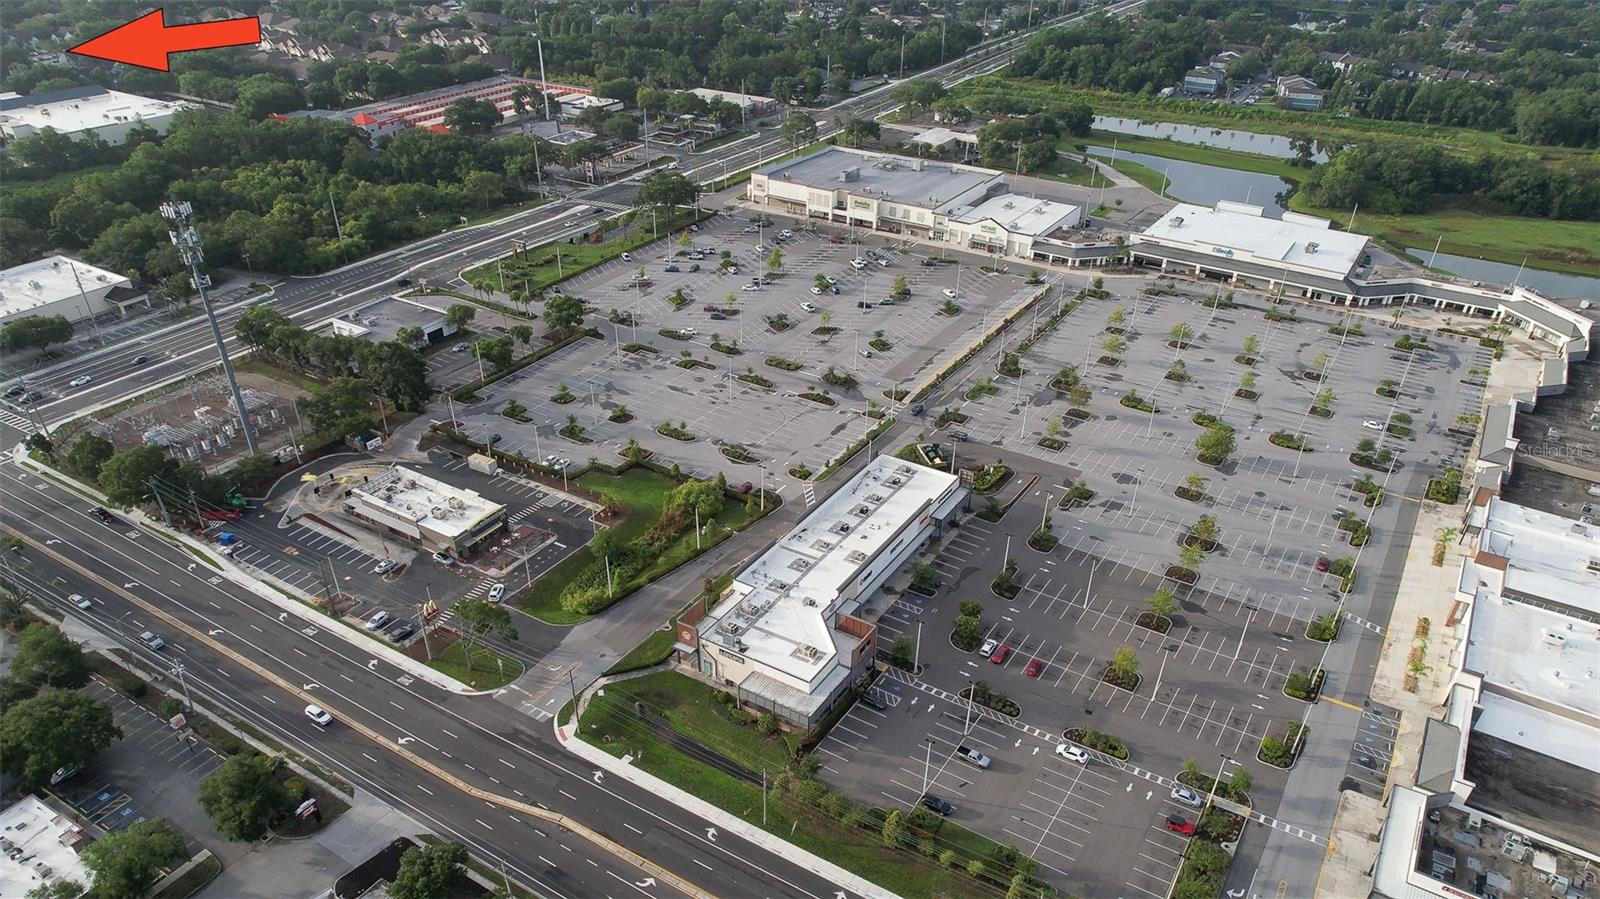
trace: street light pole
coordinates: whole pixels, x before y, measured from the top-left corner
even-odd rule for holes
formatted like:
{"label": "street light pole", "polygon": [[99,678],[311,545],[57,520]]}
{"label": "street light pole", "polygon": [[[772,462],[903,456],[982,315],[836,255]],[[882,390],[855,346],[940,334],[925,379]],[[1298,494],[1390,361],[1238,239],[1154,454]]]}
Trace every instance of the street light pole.
{"label": "street light pole", "polygon": [[917,620],[917,630],[915,642],[913,666],[913,674],[920,674],[920,642],[923,623],[923,619],[919,617]]}
{"label": "street light pole", "polygon": [[170,671],[178,680],[184,696],[186,705],[190,713],[193,713],[194,707],[187,683],[184,675],[186,671],[184,664],[178,661]]}
{"label": "street light pole", "polygon": [[217,346],[223,371],[231,393],[249,452],[253,455],[260,454],[253,430],[248,420],[248,413],[234,374],[223,334],[209,299],[210,278],[199,270],[203,259],[201,236],[191,223],[193,212],[191,204],[184,201],[163,203],[160,208],[161,214],[173,223],[175,230],[169,231],[169,238],[178,251],[182,260],[190,269],[192,282],[199,294],[201,304]]}

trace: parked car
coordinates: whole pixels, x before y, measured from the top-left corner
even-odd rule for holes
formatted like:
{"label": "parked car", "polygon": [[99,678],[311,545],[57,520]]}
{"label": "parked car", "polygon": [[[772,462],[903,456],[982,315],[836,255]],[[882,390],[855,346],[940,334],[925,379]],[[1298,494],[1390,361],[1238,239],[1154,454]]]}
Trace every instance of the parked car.
{"label": "parked car", "polygon": [[786,239],[791,238],[795,235],[790,229],[783,229],[779,232],[779,236]]}
{"label": "parked car", "polygon": [[992,664],[1004,664],[1008,658],[1012,650],[1008,645],[1000,644],[989,657]]}
{"label": "parked car", "polygon": [[1045,665],[1044,661],[1038,657],[1032,657],[1024,669],[1025,675],[1029,677],[1037,677],[1042,671]]}
{"label": "parked car", "polygon": [[1063,742],[1056,745],[1055,752],[1058,756],[1086,765],[1089,761],[1089,753],[1081,747],[1073,744]]}
{"label": "parked car", "polygon": [[863,704],[879,711],[888,711],[889,707],[874,691],[869,689],[861,695],[860,700]]}
{"label": "parked car", "polygon": [[827,284],[831,286],[837,284],[836,279],[830,276],[824,274],[822,277]]}
{"label": "parked car", "polygon": [[714,311],[708,314],[711,320],[727,320],[727,315],[720,311]]}
{"label": "parked car", "polygon": [[1379,431],[1383,430],[1383,423],[1377,420],[1367,419],[1362,422],[1362,427],[1370,430]]}
{"label": "parked car", "polygon": [[988,769],[991,765],[991,759],[985,753],[961,744],[956,751],[957,757],[982,769]]}
{"label": "parked car", "polygon": [[951,803],[944,799],[933,794],[924,794],[921,798],[922,805],[944,817],[948,817],[954,813],[955,807]]}
{"label": "parked car", "polygon": [[873,354],[872,350],[863,348],[864,349],[859,350],[859,354],[864,358],[868,359],[873,358]]}
{"label": "parked car", "polygon": [[1331,559],[1326,556],[1320,556],[1313,565],[1317,572],[1327,572],[1331,565]]}
{"label": "parked car", "polygon": [[399,645],[414,635],[417,629],[413,622],[406,620],[389,630],[387,636],[390,641]]}
{"label": "parked car", "polygon": [[679,328],[679,333],[687,337],[693,337],[698,334],[697,328],[692,327]]}
{"label": "parked car", "polygon": [[821,287],[816,286],[812,286],[810,290],[813,295],[822,295],[823,291]]}
{"label": "parked car", "polygon": [[881,267],[885,268],[890,267],[890,262],[887,258],[881,257],[876,257],[874,261]]}
{"label": "parked car", "polygon": [[818,311],[818,307],[814,304],[809,302],[802,302],[801,307],[806,313],[814,313]]}
{"label": "parked car", "polygon": [[987,657],[994,653],[998,646],[998,641],[992,639],[988,639],[984,641],[979,650],[979,654]]}
{"label": "parked car", "polygon": [[944,288],[940,291],[944,297],[954,299],[957,295],[956,291],[951,288]]}
{"label": "parked car", "polygon": [[89,375],[81,375],[69,381],[69,386],[76,388],[87,385],[92,381],[92,377]]}
{"label": "parked car", "polygon": [[937,264],[932,260],[927,258],[919,260],[919,265],[923,267],[933,267]]}
{"label": "parked car", "polygon": [[895,305],[895,301],[893,297],[884,297],[878,301],[877,305],[882,306],[890,306]]}
{"label": "parked car", "polygon": [[383,559],[377,563],[373,570],[373,574],[383,575],[393,570],[399,565],[397,561],[393,559]]}
{"label": "parked car", "polygon": [[499,603],[503,598],[505,590],[503,583],[495,583],[490,588],[487,595],[487,600],[492,603]]}
{"label": "parked car", "polygon": [[851,260],[850,265],[858,271],[864,269],[868,263],[859,257]]}
{"label": "parked car", "polygon": [[756,283],[749,283],[742,285],[741,290],[746,292],[759,291],[760,289],[760,285]]}
{"label": "parked car", "polygon": [[1195,831],[1195,823],[1189,821],[1183,817],[1178,815],[1171,815],[1166,818],[1164,823],[1167,830],[1186,836],[1192,836]]}
{"label": "parked car", "polygon": [[671,273],[679,272],[680,268],[675,264],[669,264],[665,266],[664,271]]}
{"label": "parked car", "polygon": [[327,727],[333,723],[333,718],[329,713],[320,707],[314,704],[305,706],[304,712],[307,717],[320,727]]}
{"label": "parked car", "polygon": [[372,631],[377,631],[393,621],[393,616],[387,611],[383,610],[379,610],[369,617],[364,624],[365,629]]}
{"label": "parked car", "polygon": [[1170,796],[1173,800],[1198,809],[1204,805],[1204,799],[1192,789],[1178,784],[1170,792]]}
{"label": "parked car", "polygon": [[437,551],[432,556],[433,560],[438,563],[447,567],[454,566],[455,560],[449,555],[442,551]]}
{"label": "parked car", "polygon": [[690,272],[700,272],[701,266],[697,263],[692,263],[687,270]]}
{"label": "parked car", "polygon": [[166,645],[163,639],[159,636],[148,630],[141,633],[138,638],[143,643],[152,650],[158,651],[164,649]]}

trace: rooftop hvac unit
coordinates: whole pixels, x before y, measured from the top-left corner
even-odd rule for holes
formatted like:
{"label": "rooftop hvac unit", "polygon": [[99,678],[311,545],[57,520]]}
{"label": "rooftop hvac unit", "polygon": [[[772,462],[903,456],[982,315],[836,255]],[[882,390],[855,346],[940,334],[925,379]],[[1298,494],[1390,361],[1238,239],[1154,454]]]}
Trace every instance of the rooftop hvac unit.
{"label": "rooftop hvac unit", "polygon": [[730,621],[725,621],[718,627],[721,631],[731,636],[736,636],[741,632],[742,628],[738,623]]}
{"label": "rooftop hvac unit", "polygon": [[1564,635],[1546,630],[1541,633],[1541,643],[1546,647],[1554,649],[1559,652],[1564,647],[1565,641]]}
{"label": "rooftop hvac unit", "polygon": [[450,497],[448,500],[448,504],[450,508],[459,510],[464,509],[466,505],[464,501],[457,497]]}
{"label": "rooftop hvac unit", "polygon": [[844,534],[850,533],[851,527],[847,522],[838,522],[829,529],[837,533]]}
{"label": "rooftop hvac unit", "polygon": [[803,605],[807,607],[815,607],[818,605],[817,601],[813,598],[808,598],[803,599]]}
{"label": "rooftop hvac unit", "polygon": [[910,476],[914,471],[909,464],[903,464],[898,466],[896,470],[899,474]]}
{"label": "rooftop hvac unit", "polygon": [[875,504],[881,504],[884,500],[886,498],[878,494],[872,494],[867,497],[867,502]]}
{"label": "rooftop hvac unit", "polygon": [[786,592],[791,588],[791,584],[785,581],[777,579],[773,579],[769,581],[768,586],[772,589],[779,592]]}
{"label": "rooftop hvac unit", "polygon": [[871,515],[872,510],[871,506],[863,504],[856,507],[853,511],[855,515],[863,517]]}
{"label": "rooftop hvac unit", "polygon": [[888,485],[892,487],[899,487],[904,483],[903,479],[899,477],[892,477],[887,480]]}
{"label": "rooftop hvac unit", "polygon": [[808,559],[798,558],[793,560],[789,563],[789,567],[795,570],[803,572],[809,569],[812,564]]}

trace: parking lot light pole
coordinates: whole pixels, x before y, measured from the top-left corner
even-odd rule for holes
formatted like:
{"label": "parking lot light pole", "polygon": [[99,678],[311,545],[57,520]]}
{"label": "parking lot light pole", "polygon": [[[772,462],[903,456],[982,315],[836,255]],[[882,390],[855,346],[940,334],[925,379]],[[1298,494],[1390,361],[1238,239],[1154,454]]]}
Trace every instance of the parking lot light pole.
{"label": "parking lot light pole", "polygon": [[193,713],[194,707],[185,676],[186,670],[182,662],[177,662],[169,672],[177,678],[184,695],[186,705],[190,713]]}
{"label": "parking lot light pole", "polygon": [[1213,782],[1212,787],[1208,794],[1207,800],[1198,817],[1202,817],[1213,802],[1217,790],[1220,786],[1220,780],[1223,770],[1228,762],[1233,761],[1227,754],[1221,754],[1219,766],[1217,775]]}
{"label": "parking lot light pole", "polygon": [[913,670],[913,674],[920,674],[920,642],[923,623],[923,619],[919,617],[917,620],[917,630],[914,649]]}
{"label": "parking lot light pole", "polygon": [[924,784],[923,794],[926,795],[931,784],[931,753],[935,740],[931,737],[924,737],[922,741],[925,747],[925,761]]}
{"label": "parking lot light pole", "polygon": [[1249,627],[1252,623],[1257,610],[1252,608],[1247,618],[1247,620],[1241,632],[1241,635],[1234,659],[1236,663],[1241,656],[1243,644]]}

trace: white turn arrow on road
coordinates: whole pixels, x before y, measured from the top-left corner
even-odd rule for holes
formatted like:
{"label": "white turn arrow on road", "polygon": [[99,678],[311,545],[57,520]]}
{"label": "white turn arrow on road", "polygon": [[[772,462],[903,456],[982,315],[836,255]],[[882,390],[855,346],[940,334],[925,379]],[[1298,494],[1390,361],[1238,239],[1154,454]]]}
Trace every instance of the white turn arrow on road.
{"label": "white turn arrow on road", "polygon": [[131,582],[124,582],[124,589],[142,586],[137,582],[133,581]]}
{"label": "white turn arrow on road", "polygon": [[59,544],[63,542],[62,540],[58,539],[51,538],[46,540],[45,543],[47,546]]}
{"label": "white turn arrow on road", "polygon": [[319,687],[320,685],[316,683],[312,682],[310,683],[306,683],[302,685],[302,689],[306,691],[310,691],[315,689]]}
{"label": "white turn arrow on road", "polygon": [[224,633],[227,631],[225,629],[218,628],[214,629],[208,629],[208,636],[216,636]]}
{"label": "white turn arrow on road", "polygon": [[604,772],[600,770],[596,770],[593,774],[593,781],[596,783],[601,783],[603,779]]}
{"label": "white turn arrow on road", "polygon": [[403,736],[397,737],[397,743],[402,746],[415,741],[415,737]]}
{"label": "white turn arrow on road", "polygon": [[368,662],[367,666],[369,670],[375,671],[377,666],[380,662],[376,659],[372,659]]}
{"label": "white turn arrow on road", "polygon": [[1227,895],[1232,899],[1241,899],[1245,895],[1245,891],[1242,887],[1238,889],[1227,891]]}
{"label": "white turn arrow on road", "polygon": [[657,883],[653,877],[647,877],[634,885],[641,888],[648,888],[652,887]]}
{"label": "white turn arrow on road", "polygon": [[716,827],[708,827],[706,832],[708,840],[712,842],[716,842],[717,832]]}

